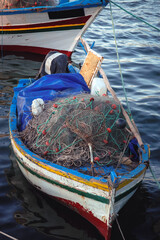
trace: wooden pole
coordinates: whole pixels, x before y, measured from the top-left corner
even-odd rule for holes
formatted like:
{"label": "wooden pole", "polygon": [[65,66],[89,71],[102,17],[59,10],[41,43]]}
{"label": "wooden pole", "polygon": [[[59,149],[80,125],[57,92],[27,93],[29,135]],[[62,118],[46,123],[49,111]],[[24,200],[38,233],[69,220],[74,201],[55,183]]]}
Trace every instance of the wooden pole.
{"label": "wooden pole", "polygon": [[[137,127],[135,127],[135,122],[134,125],[132,123],[128,115],[123,107],[123,106],[120,101],[116,95],[116,94],[112,88],[106,75],[103,69],[101,68],[100,67],[99,71],[103,78],[109,92],[110,92],[114,99],[120,106],[122,110],[124,116],[129,126],[131,131],[136,138],[139,144],[143,151],[144,151],[144,145],[142,141],[141,137],[138,131]],[[88,44],[86,43],[84,39],[80,38],[81,41],[87,53],[90,49],[90,48]]]}

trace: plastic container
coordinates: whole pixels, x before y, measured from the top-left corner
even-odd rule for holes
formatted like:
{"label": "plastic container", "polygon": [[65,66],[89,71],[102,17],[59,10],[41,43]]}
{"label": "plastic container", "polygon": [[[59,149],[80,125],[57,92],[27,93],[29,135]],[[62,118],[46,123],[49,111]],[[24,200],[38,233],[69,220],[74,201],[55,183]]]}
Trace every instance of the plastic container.
{"label": "plastic container", "polygon": [[91,87],[91,94],[95,96],[102,96],[102,95],[107,93],[107,88],[104,82],[103,78],[101,78],[95,77],[92,82]]}

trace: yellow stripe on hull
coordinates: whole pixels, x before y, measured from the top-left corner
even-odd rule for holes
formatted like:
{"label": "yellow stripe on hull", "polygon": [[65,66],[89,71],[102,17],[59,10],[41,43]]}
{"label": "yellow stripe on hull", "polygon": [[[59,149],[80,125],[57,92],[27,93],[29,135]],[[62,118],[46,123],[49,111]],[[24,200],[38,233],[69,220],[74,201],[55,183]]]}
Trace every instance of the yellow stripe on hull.
{"label": "yellow stripe on hull", "polygon": [[20,28],[8,29],[0,29],[2,31],[6,30],[4,31],[6,32],[19,31],[23,31],[36,30],[47,29],[54,28],[69,27],[80,26],[84,26],[85,24],[86,23],[83,23],[79,24],[75,24],[61,25],[50,26],[44,27],[40,27],[26,28],[22,28],[18,29]]}
{"label": "yellow stripe on hull", "polygon": [[92,182],[92,179],[91,181],[87,181],[82,178],[76,176],[72,174],[64,172],[60,170],[54,169],[54,168],[47,165],[46,164],[39,161],[33,158],[29,155],[24,152],[16,143],[12,137],[12,140],[14,145],[17,149],[23,156],[28,158],[28,159],[44,169],[50,172],[52,172],[56,174],[70,179],[84,184],[95,188],[103,190],[108,192],[110,191],[110,187],[109,189],[107,182],[106,184],[100,183],[98,181],[96,182]]}
{"label": "yellow stripe on hull", "polygon": [[[100,189],[109,192],[110,190],[110,188],[106,182],[106,184],[101,182],[101,183],[97,181],[94,180],[94,183],[92,180],[88,181],[81,178],[70,173],[65,172],[54,168],[55,167],[51,167],[33,158],[29,155],[24,152],[16,143],[13,138],[12,138],[14,146],[16,147],[19,152],[21,152],[22,155],[28,158],[28,159],[44,169],[50,172],[52,172],[60,176],[66,177],[67,178],[84,184],[88,186],[90,186],[94,188]],[[142,171],[135,176],[129,179],[125,180],[121,183],[119,185],[116,189],[116,191],[117,191],[123,188],[129,184],[130,183],[134,181],[147,170],[146,169],[145,167]]]}

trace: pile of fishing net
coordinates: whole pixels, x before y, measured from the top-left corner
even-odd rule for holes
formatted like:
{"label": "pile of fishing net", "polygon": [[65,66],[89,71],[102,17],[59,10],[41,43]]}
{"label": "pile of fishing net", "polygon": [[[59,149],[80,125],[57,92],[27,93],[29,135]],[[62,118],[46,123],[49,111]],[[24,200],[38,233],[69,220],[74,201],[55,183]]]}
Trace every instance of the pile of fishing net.
{"label": "pile of fishing net", "polygon": [[[21,138],[31,151],[52,162],[67,167],[73,167],[86,166],[91,163],[91,158],[89,148],[89,143],[92,147],[93,159],[100,165],[104,165],[117,164],[120,156],[124,155],[129,139],[130,135],[120,107],[113,99],[106,96],[93,96],[89,94],[80,94],[72,97],[57,99],[54,101],[47,101],[43,110],[38,116],[34,116],[29,122],[25,130],[20,133]],[[122,124],[118,123],[122,122]]]}
{"label": "pile of fishing net", "polygon": [[0,8],[10,8],[8,9],[15,8],[29,7],[46,6],[54,6],[59,4],[59,1],[55,0],[37,0],[39,1],[31,0],[1,0],[0,4]]}

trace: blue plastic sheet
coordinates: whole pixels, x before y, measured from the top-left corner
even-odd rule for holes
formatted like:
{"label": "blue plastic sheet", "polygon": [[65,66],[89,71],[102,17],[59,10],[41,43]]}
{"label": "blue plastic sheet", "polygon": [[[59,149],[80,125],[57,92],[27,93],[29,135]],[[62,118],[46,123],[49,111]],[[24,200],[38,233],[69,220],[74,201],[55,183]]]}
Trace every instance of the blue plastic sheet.
{"label": "blue plastic sheet", "polygon": [[53,74],[44,76],[19,92],[17,99],[18,122],[18,127],[19,131],[20,131],[24,130],[28,122],[32,117],[31,110],[31,105],[33,100],[37,98],[42,98],[44,101],[53,100],[56,98],[66,97],[70,95],[75,95],[84,92],[90,92],[90,90],[81,74],[77,73],[63,73],[59,74]]}

